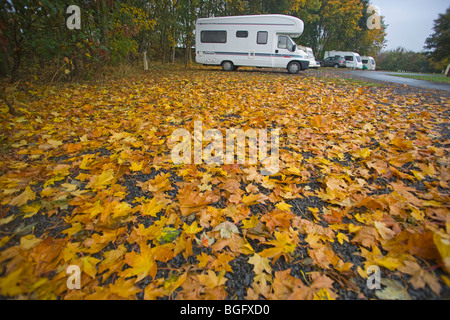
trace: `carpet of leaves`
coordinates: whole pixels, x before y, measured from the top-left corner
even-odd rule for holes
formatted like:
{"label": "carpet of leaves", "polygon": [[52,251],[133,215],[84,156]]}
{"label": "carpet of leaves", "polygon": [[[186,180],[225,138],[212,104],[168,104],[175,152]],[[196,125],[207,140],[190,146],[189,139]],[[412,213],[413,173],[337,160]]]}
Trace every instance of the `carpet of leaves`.
{"label": "carpet of leaves", "polygon": [[[243,70],[234,74],[199,68],[195,70],[158,71],[109,82],[46,86],[23,83],[9,92],[19,115],[0,114],[0,296],[9,299],[403,299],[441,299],[450,297],[449,130],[449,96],[393,90],[386,86],[372,87],[315,76]],[[237,128],[269,129],[280,128],[280,172],[272,176],[261,176],[261,165],[172,165],[169,138],[176,129],[184,128],[193,133],[196,120],[203,122],[203,130]],[[68,290],[66,269],[72,265],[80,266],[81,290]],[[381,288],[373,291],[366,286],[370,265],[381,269]]]}

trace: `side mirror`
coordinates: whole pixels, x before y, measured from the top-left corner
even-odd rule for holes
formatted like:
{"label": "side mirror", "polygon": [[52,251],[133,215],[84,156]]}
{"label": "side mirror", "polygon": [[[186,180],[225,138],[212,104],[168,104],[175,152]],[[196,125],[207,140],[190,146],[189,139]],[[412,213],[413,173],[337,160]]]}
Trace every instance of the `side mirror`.
{"label": "side mirror", "polygon": [[293,45],[292,50],[292,52],[295,52],[297,50],[297,46],[295,45]]}

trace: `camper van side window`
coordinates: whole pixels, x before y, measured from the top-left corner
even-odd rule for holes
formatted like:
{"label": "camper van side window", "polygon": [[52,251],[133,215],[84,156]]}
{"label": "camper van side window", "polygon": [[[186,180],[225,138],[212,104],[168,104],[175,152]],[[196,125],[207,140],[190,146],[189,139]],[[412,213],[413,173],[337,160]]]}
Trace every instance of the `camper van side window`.
{"label": "camper van side window", "polygon": [[353,56],[345,56],[345,60],[348,61],[353,61],[353,59],[354,61]]}
{"label": "camper van side window", "polygon": [[264,31],[259,31],[257,34],[257,44],[267,44],[268,40],[268,32]]}
{"label": "camper van side window", "polygon": [[227,41],[227,32],[225,31],[202,31],[201,34],[201,42],[204,43],[226,43]]}
{"label": "camper van side window", "polygon": [[287,37],[285,36],[279,36],[278,39],[278,48],[281,49],[287,49]]}
{"label": "camper van side window", "polygon": [[247,38],[248,36],[248,31],[237,31],[236,33],[236,37],[241,38]]}

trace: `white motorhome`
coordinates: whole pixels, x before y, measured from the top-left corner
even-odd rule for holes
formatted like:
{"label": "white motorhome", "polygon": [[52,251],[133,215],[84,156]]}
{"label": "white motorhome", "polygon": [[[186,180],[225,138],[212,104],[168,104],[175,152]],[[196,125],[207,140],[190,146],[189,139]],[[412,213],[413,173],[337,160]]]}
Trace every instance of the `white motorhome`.
{"label": "white motorhome", "polygon": [[299,46],[299,50],[300,49],[306,52],[310,61],[309,68],[313,68],[317,69],[321,66],[320,64],[315,58],[312,48],[303,46]]}
{"label": "white motorhome", "polygon": [[294,74],[309,68],[309,59],[306,53],[300,49],[291,38],[299,37],[303,33],[304,27],[303,21],[297,18],[285,15],[252,15],[248,16],[235,16],[197,19],[196,28],[196,62],[206,65],[221,65],[224,71],[233,71],[242,66],[285,68],[290,72]]}
{"label": "white motorhome", "polygon": [[339,56],[344,57],[344,58],[346,62],[346,66],[347,68],[358,69],[363,69],[363,65],[362,60],[359,54],[354,52],[338,51],[326,51],[325,54],[324,59],[328,58],[329,57]]}
{"label": "white motorhome", "polygon": [[373,57],[367,56],[361,56],[362,61],[363,65],[363,69],[368,70],[372,70],[370,71],[376,70],[376,63]]}

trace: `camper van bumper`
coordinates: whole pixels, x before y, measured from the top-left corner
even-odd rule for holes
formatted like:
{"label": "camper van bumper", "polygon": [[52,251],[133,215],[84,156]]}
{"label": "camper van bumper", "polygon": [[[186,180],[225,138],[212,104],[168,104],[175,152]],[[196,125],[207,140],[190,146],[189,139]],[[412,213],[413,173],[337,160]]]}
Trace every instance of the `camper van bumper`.
{"label": "camper van bumper", "polygon": [[310,61],[299,61],[301,65],[302,69],[302,70],[306,70],[309,69]]}

